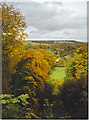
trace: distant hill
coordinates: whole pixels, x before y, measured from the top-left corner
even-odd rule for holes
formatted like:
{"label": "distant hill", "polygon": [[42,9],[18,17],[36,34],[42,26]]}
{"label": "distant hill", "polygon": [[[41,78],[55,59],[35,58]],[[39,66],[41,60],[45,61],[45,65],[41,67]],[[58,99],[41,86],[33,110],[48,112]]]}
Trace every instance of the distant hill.
{"label": "distant hill", "polygon": [[83,42],[82,42],[74,40],[26,40],[27,43],[31,43],[29,42],[36,43],[40,43],[38,44],[42,43],[40,44],[46,44],[59,43],[85,43]]}

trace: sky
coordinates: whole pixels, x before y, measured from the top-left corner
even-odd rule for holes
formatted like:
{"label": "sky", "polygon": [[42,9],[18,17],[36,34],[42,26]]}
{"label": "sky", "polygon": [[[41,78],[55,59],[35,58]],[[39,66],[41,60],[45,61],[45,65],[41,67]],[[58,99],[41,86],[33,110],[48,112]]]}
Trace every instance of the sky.
{"label": "sky", "polygon": [[64,39],[71,40],[75,40],[82,41],[86,42],[87,40],[87,3],[85,2],[17,2],[13,4],[16,9],[18,8],[22,15],[25,16],[25,20],[27,25],[25,32],[28,33],[28,38],[26,39],[53,39],[66,40]]}

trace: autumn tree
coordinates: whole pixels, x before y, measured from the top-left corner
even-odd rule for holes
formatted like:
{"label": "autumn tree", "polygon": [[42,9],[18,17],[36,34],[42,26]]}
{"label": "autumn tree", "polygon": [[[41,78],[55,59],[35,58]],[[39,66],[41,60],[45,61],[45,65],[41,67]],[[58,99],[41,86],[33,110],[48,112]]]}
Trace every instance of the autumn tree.
{"label": "autumn tree", "polygon": [[36,110],[37,106],[35,109],[34,106],[38,104],[38,99],[40,95],[36,96],[38,95],[35,93],[40,93],[40,91],[43,91],[44,87],[44,83],[46,82],[47,76],[51,68],[50,68],[49,64],[46,59],[45,61],[44,54],[39,51],[39,50],[30,49],[26,51],[21,61],[18,63],[17,67],[17,71],[14,75],[13,73],[12,80],[12,82],[11,83],[13,87],[12,88],[12,93],[16,95],[19,95],[28,93],[30,97],[30,103],[32,104],[29,106]]}
{"label": "autumn tree", "polygon": [[68,67],[66,71],[66,75],[67,79],[71,80],[72,78],[72,80],[76,78],[79,79],[83,73],[84,74],[87,76],[88,70],[88,47],[86,42],[85,44],[84,44],[79,48],[75,51],[73,58],[72,58]]}
{"label": "autumn tree", "polygon": [[72,43],[67,43],[63,42],[63,43],[58,42],[60,43],[55,43],[51,44],[50,48],[52,52],[53,51],[58,57],[59,54],[59,57],[63,57],[74,53],[74,52],[77,48],[81,47],[82,43],[76,43],[78,42]]}
{"label": "autumn tree", "polygon": [[48,61],[46,62],[48,62],[51,69],[55,67],[56,59],[55,54],[50,51],[51,52],[45,52],[44,50],[40,49],[40,50],[44,55],[44,59]]}
{"label": "autumn tree", "polygon": [[86,42],[85,44],[84,44],[79,48],[77,50],[74,54],[74,57],[70,63],[69,67],[67,68],[66,75],[66,79],[60,90],[60,95],[58,95],[62,97],[60,97],[63,102],[64,106],[66,110],[72,118],[77,118],[77,119],[79,118],[86,119],[88,114],[87,115],[88,109],[87,110],[88,104],[88,87],[87,89],[88,77],[88,50],[87,51],[88,47]]}
{"label": "autumn tree", "polygon": [[9,87],[9,82],[11,79],[11,75],[14,71],[15,73],[15,67],[18,62],[21,58],[23,53],[23,40],[25,39],[25,35],[26,35],[24,32],[25,26],[26,28],[26,22],[25,24],[24,17],[20,14],[21,13],[12,6],[14,5],[10,5],[5,3],[1,3],[0,5],[2,8],[2,76],[3,82],[2,80],[3,84],[3,93],[7,93],[11,90],[9,90],[10,86]]}

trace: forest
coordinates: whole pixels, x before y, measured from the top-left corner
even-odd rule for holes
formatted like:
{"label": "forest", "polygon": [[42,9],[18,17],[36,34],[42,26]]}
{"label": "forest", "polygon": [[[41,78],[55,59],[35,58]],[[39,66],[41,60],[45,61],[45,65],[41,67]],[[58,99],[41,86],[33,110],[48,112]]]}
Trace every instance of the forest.
{"label": "forest", "polygon": [[2,93],[0,96],[2,98],[1,102],[2,106],[2,118],[5,119],[45,119],[43,118],[50,119],[87,119],[88,117],[88,43],[75,42],[71,43],[59,43],[61,42],[55,43],[53,42],[49,44],[44,44],[38,43],[40,44],[34,44],[27,42],[26,41],[27,34],[25,32],[26,24],[24,15],[23,17],[20,12],[13,7],[13,5],[9,5],[5,3],[1,3],[0,5],[2,8]]}

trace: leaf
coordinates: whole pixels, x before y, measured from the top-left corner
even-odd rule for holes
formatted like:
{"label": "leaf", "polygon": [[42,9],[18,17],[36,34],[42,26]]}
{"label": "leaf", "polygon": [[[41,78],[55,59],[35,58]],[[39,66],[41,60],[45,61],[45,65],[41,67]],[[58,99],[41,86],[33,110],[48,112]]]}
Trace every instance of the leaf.
{"label": "leaf", "polygon": [[14,95],[8,94],[3,94],[1,95],[0,96],[2,98],[6,98],[4,97],[10,98]]}
{"label": "leaf", "polygon": [[11,102],[8,100],[2,100],[2,104],[5,104]]}
{"label": "leaf", "polygon": [[10,101],[13,103],[16,103],[21,101],[17,99],[19,98],[14,98]]}

